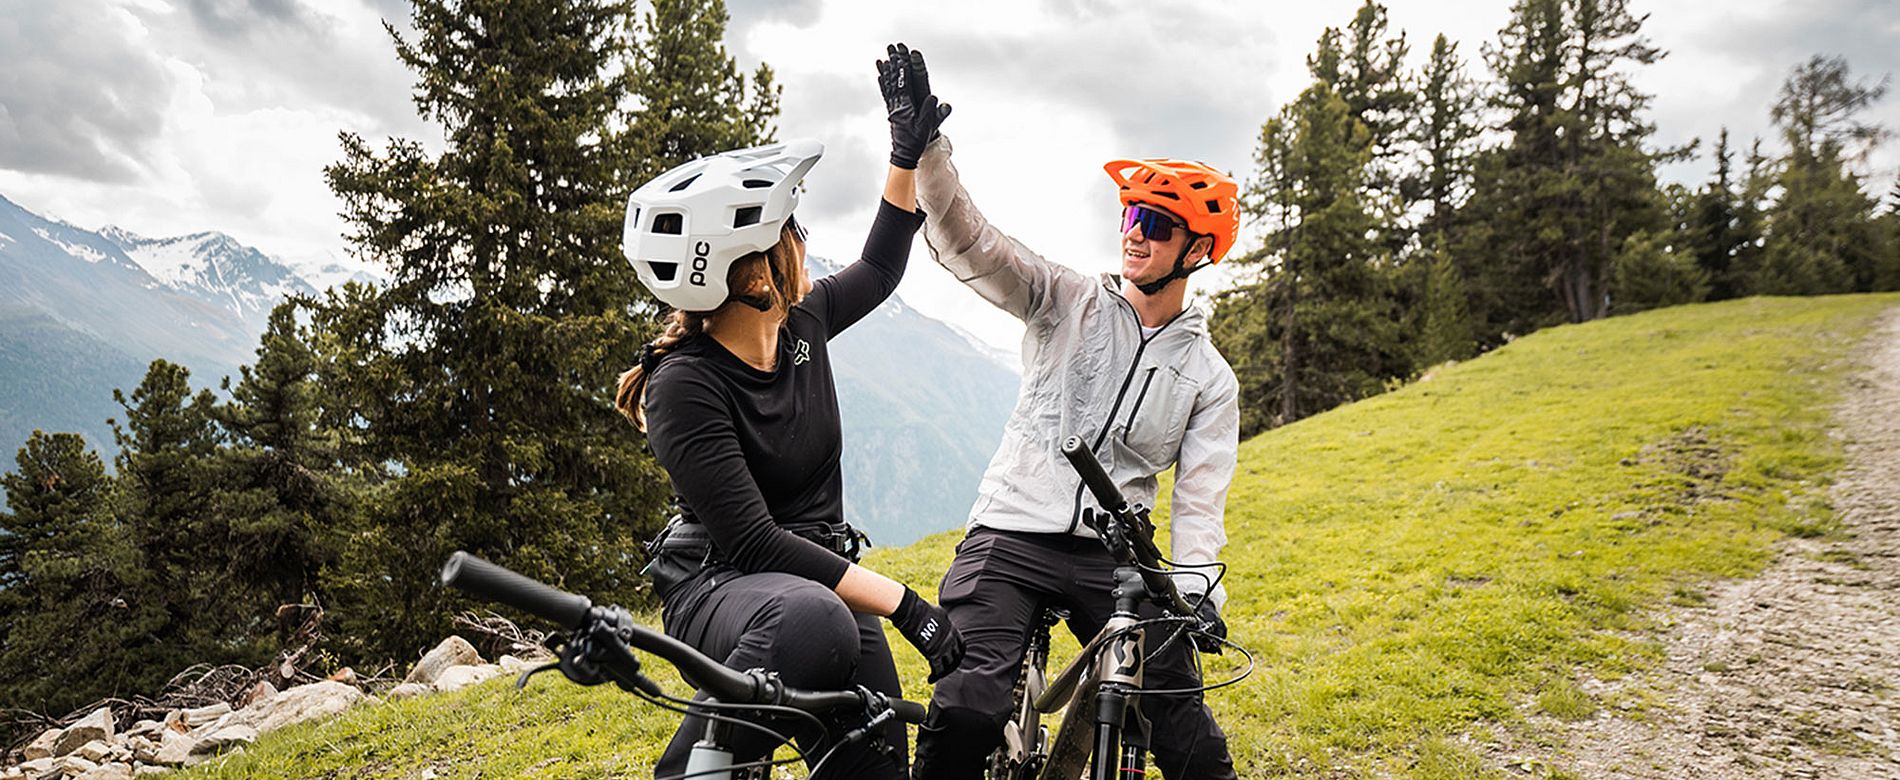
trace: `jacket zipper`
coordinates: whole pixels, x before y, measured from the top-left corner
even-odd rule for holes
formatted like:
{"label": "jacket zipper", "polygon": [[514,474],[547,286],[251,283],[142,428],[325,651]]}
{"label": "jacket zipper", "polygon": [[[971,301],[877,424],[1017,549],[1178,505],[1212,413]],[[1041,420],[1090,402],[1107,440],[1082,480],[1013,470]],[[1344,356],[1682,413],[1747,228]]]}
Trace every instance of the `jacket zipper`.
{"label": "jacket zipper", "polygon": [[1127,444],[1130,432],[1152,382],[1159,367],[1155,366],[1149,368],[1142,387],[1128,416],[1124,431],[1123,442]]}
{"label": "jacket zipper", "polygon": [[[1140,360],[1148,345],[1187,311],[1186,307],[1157,329],[1155,333],[1139,340],[1138,347],[1102,428],[1089,450],[1099,458],[1099,450],[1108,436],[1126,393],[1139,367]],[[1071,523],[1066,533],[1073,535],[1080,524],[1083,496],[1086,491],[1086,485],[1079,482],[1074,497]],[[1142,326],[1139,314],[1129,302],[1119,294],[1113,294],[1134,318],[1138,333]],[[1104,464],[1105,470],[1113,468],[1111,464]],[[1143,395],[1147,388],[1144,383]]]}

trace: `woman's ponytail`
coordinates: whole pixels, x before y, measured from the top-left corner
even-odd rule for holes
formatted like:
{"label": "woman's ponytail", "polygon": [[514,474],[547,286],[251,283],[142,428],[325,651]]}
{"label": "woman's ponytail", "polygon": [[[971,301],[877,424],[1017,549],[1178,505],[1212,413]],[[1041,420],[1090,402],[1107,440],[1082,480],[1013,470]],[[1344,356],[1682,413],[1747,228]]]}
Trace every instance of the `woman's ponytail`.
{"label": "woman's ponytail", "polygon": [[620,375],[615,402],[616,408],[641,431],[646,431],[644,395],[651,367],[657,365],[658,359],[686,339],[704,332],[705,314],[674,310],[666,317],[662,333],[643,350],[641,362]]}

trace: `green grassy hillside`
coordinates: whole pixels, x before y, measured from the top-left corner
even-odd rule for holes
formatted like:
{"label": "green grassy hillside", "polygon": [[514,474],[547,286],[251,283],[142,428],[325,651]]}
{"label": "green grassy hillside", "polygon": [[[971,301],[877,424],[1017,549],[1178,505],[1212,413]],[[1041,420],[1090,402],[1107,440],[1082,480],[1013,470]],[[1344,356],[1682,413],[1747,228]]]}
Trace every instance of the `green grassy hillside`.
{"label": "green grassy hillside", "polygon": [[[1831,532],[1824,488],[1840,448],[1826,433],[1829,405],[1850,362],[1848,349],[1898,296],[1752,300],[1679,308],[1541,332],[1462,365],[1441,368],[1404,389],[1270,432],[1245,443],[1229,507],[1229,621],[1236,640],[1256,650],[1261,667],[1249,681],[1211,696],[1246,776],[1465,778],[1483,774],[1459,736],[1516,726],[1521,705],[1569,718],[1634,702],[1595,702],[1574,683],[1582,674],[1611,678],[1654,661],[1655,649],[1638,630],[1655,607],[1697,597],[1700,582],[1759,571],[1777,537]],[[589,777],[643,774],[676,721],[625,696],[545,678],[519,693],[498,682],[463,693],[359,709],[333,722],[272,733],[250,751],[194,772],[193,777],[419,777]],[[934,584],[950,559],[953,533],[872,554],[869,564],[921,588]],[[923,663],[896,639],[913,697],[925,696]],[[1209,662],[1212,676],[1234,667],[1232,655]],[[676,678],[654,669],[674,691],[684,693]]]}

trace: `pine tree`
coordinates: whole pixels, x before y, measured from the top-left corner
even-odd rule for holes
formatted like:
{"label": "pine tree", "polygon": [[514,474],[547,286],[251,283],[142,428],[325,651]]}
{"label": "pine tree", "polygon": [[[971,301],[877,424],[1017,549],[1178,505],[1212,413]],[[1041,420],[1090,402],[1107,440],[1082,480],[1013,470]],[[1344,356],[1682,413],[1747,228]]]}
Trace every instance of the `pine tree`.
{"label": "pine tree", "polygon": [[1861,113],[1885,94],[1886,82],[1870,85],[1855,80],[1844,59],[1816,56],[1791,71],[1771,113],[1790,149],[1776,180],[1781,193],[1768,213],[1768,238],[1755,287],[1764,293],[1809,294],[1874,290],[1882,262],[1878,232],[1873,222],[1877,203],[1862,192],[1862,182],[1848,164],[1870,152],[1887,133],[1879,124],[1860,121]]}
{"label": "pine tree", "polygon": [[[1481,307],[1491,335],[1526,332],[1554,321],[1580,322],[1607,315],[1613,263],[1631,234],[1661,229],[1666,221],[1655,186],[1654,155],[1643,146],[1654,128],[1643,117],[1651,99],[1629,83],[1629,67],[1656,62],[1662,55],[1642,33],[1643,18],[1629,12],[1627,0],[1519,0],[1497,47],[1487,47],[1486,55],[1500,82],[1494,105],[1506,114],[1502,128],[1510,143],[1480,159],[1470,214],[1478,225],[1461,244],[1476,265],[1475,284],[1487,294]],[[1555,307],[1531,293],[1540,286],[1555,294]]]}
{"label": "pine tree", "polygon": [[1880,291],[1900,291],[1900,177],[1897,177],[1888,196],[1886,210],[1878,220],[1878,228],[1883,246],[1875,278],[1874,289]]}
{"label": "pine tree", "polygon": [[142,603],[163,605],[165,623],[150,633],[151,651],[168,662],[156,664],[154,683],[192,663],[261,663],[269,654],[268,643],[255,639],[249,629],[261,619],[229,596],[227,575],[234,518],[218,510],[224,486],[217,468],[222,439],[213,415],[217,400],[209,390],[192,391],[187,368],[161,359],[152,362],[144,379],[129,396],[115,389],[114,396],[125,412],[125,422],[111,421],[121,451],[115,462],[120,503],[118,511],[128,538],[135,540],[146,584]]}
{"label": "pine tree", "polygon": [[273,309],[252,365],[241,367],[239,382],[224,381],[231,400],[215,408],[216,417],[231,443],[220,451],[219,478],[222,488],[217,511],[231,523],[228,548],[219,551],[228,581],[227,598],[255,619],[248,629],[255,639],[283,626],[264,622],[281,605],[302,603],[318,594],[320,572],[333,558],[338,533],[344,526],[355,497],[338,465],[339,435],[321,424],[316,357],[295,320],[298,303],[286,302]]}
{"label": "pine tree", "polygon": [[712,152],[767,143],[773,138],[780,94],[769,65],[760,64],[749,83],[721,43],[729,18],[722,0],[655,0],[642,25],[643,44],[635,49],[630,79],[637,102],[632,135],[633,162],[627,171],[635,185],[687,161]]}
{"label": "pine tree", "polygon": [[167,622],[161,597],[146,580],[137,541],[112,514],[112,484],[99,457],[88,450],[78,434],[35,432],[16,457],[17,469],[0,477],[11,512],[0,516],[0,627],[0,697],[11,706],[58,715],[105,696],[148,692],[178,669],[154,663],[172,658],[150,640]]}
{"label": "pine tree", "polygon": [[1732,174],[1733,155],[1729,145],[1728,132],[1725,127],[1719,135],[1714,152],[1715,176],[1695,195],[1690,214],[1686,215],[1681,239],[1684,248],[1707,275],[1710,285],[1709,300],[1723,300],[1737,297],[1744,284],[1736,276],[1734,264],[1744,238],[1738,228],[1740,206]]}
{"label": "pine tree", "polygon": [[1468,295],[1462,274],[1441,241],[1436,241],[1422,258],[1428,271],[1419,326],[1420,337],[1418,367],[1427,367],[1450,361],[1467,359],[1476,353],[1477,345],[1468,306]]}
{"label": "pine tree", "polygon": [[1482,128],[1478,123],[1478,96],[1456,51],[1456,44],[1440,34],[1435,39],[1421,82],[1418,116],[1413,131],[1421,152],[1422,170],[1417,186],[1418,198],[1429,206],[1420,233],[1441,242],[1455,241],[1455,215],[1469,193],[1472,160]]}
{"label": "pine tree", "polygon": [[[374,464],[374,494],[325,586],[356,611],[342,618],[356,654],[406,654],[443,632],[455,604],[434,582],[435,570],[454,549],[469,549],[535,576],[604,598],[637,602],[644,592],[634,552],[662,517],[665,481],[610,402],[614,377],[635,359],[654,308],[618,251],[624,192],[646,173],[769,134],[773,102],[734,111],[736,76],[718,44],[726,17],[721,3],[656,2],[642,44],[630,36],[633,3],[543,0],[480,3],[417,0],[415,40],[397,40],[398,55],[418,76],[416,103],[445,130],[446,149],[432,156],[414,141],[397,141],[378,154],[359,138],[345,135],[345,159],[326,171],[332,188],[342,197],[358,252],[389,265],[394,281],[387,290],[344,290],[313,317],[321,373],[341,376],[335,403],[353,406],[348,458]],[[768,71],[761,71],[753,95],[772,95]]]}
{"label": "pine tree", "polygon": [[1334,91],[1365,130],[1358,143],[1364,144],[1368,159],[1357,198],[1375,218],[1374,229],[1380,233],[1380,241],[1395,259],[1411,237],[1411,229],[1406,223],[1407,193],[1404,170],[1411,123],[1418,101],[1403,63],[1410,50],[1403,31],[1391,32],[1387,8],[1374,0],[1365,0],[1344,30],[1329,28],[1324,31],[1307,63],[1314,80]]}

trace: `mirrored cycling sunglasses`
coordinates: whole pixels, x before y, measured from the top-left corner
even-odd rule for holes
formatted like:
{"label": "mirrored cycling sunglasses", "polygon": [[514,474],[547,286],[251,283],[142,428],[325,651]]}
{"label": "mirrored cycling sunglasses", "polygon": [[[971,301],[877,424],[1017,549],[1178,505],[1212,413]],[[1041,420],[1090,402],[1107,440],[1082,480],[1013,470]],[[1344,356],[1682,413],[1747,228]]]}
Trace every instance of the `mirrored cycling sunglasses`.
{"label": "mirrored cycling sunglasses", "polygon": [[1175,229],[1185,229],[1186,225],[1179,222],[1164,212],[1138,204],[1131,204],[1124,208],[1122,231],[1125,234],[1130,227],[1140,224],[1142,235],[1149,241],[1164,242],[1170,240]]}

